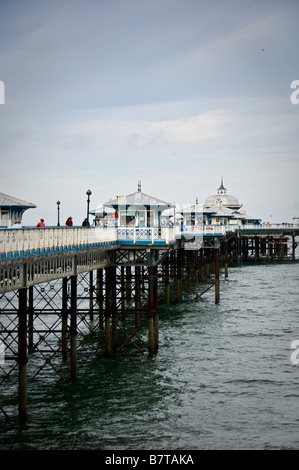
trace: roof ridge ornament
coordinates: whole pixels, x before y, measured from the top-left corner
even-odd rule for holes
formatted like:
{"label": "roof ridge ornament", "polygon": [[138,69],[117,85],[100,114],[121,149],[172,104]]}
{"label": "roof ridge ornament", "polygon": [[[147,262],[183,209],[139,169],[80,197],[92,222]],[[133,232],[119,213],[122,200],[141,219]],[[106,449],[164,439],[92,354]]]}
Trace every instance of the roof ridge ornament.
{"label": "roof ridge ornament", "polygon": [[138,180],[138,191],[141,192],[141,180]]}
{"label": "roof ridge ornament", "polygon": [[219,188],[218,189],[218,195],[219,193],[220,189],[222,191],[226,191],[228,190],[224,187],[223,180],[223,175],[221,178],[221,184]]}

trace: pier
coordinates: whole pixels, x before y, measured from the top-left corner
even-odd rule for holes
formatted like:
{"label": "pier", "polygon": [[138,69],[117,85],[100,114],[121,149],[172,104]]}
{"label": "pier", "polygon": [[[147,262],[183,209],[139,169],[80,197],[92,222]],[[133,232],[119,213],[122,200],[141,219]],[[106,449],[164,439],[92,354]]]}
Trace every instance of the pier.
{"label": "pier", "polygon": [[[70,380],[76,380],[80,374],[79,358],[85,354],[96,354],[99,358],[121,354],[127,350],[151,356],[157,353],[159,345],[159,305],[182,301],[185,289],[194,296],[194,301],[203,301],[208,291],[212,291],[216,305],[221,300],[221,277],[229,277],[229,266],[246,262],[295,261],[296,238],[299,234],[299,224],[211,224],[193,208],[182,215],[179,224],[175,223],[175,211],[171,205],[152,199],[145,202],[140,190],[125,200],[121,198],[108,203],[118,218],[112,225],[106,224],[90,227],[0,228],[0,336],[2,348],[0,359],[0,387],[5,387],[5,380],[14,380],[18,383],[17,398],[19,419],[25,422],[27,415],[27,382],[39,376],[45,368],[50,368],[58,377],[65,378],[62,374],[60,364],[67,365]],[[0,402],[0,411],[5,418],[10,418]],[[163,222],[163,211],[170,211]]]}

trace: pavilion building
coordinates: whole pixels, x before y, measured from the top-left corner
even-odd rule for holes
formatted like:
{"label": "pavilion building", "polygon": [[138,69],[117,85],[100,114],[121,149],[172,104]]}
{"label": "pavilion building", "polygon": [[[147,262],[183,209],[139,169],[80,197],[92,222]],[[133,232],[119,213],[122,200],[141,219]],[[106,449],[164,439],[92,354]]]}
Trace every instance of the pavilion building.
{"label": "pavilion building", "polygon": [[19,221],[22,223],[22,216],[26,210],[32,208],[36,208],[36,205],[32,204],[11,196],[1,193],[0,194],[0,228],[8,228],[15,224],[15,223]]}
{"label": "pavilion building", "polygon": [[227,190],[224,186],[222,177],[220,186],[217,190],[217,194],[207,197],[203,206],[203,211],[205,224],[218,225],[234,225],[257,224],[261,223],[261,220],[256,218],[247,216],[243,206],[236,197],[227,193]]}
{"label": "pavilion building", "polygon": [[134,227],[161,227],[162,223],[162,215],[164,211],[174,207],[174,204],[167,202],[146,194],[141,191],[141,184],[139,182],[137,191],[128,195],[120,195],[115,199],[107,202],[102,205],[107,210],[112,208],[115,211],[113,215],[116,221],[116,225],[119,227],[129,226]]}

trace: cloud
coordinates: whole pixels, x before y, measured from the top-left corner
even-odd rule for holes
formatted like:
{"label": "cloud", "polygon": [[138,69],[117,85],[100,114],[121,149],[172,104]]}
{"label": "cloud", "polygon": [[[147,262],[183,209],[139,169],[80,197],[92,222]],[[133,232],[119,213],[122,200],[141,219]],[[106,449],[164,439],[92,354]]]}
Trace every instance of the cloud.
{"label": "cloud", "polygon": [[[299,106],[291,103],[291,82],[299,79],[296,59],[298,2],[294,0],[271,0],[240,2],[233,0],[209,2],[202,0],[152,0],[101,0],[29,1],[3,2],[0,20],[0,43],[1,79],[5,85],[5,105],[0,106],[0,135],[2,156],[0,182],[2,191],[35,203],[47,219],[55,212],[57,197],[62,201],[62,210],[75,216],[75,207],[84,206],[86,189],[91,187],[93,201],[101,202],[121,191],[131,191],[140,178],[147,192],[165,199],[193,201],[196,194],[202,201],[219,183],[222,174],[228,186],[246,201],[254,202],[254,194],[260,191],[260,196],[250,210],[253,214],[260,211],[262,194],[269,198],[264,207],[284,205],[280,213],[294,215],[290,208],[292,201],[297,201],[298,145]],[[285,194],[294,194],[288,200]]]}
{"label": "cloud", "polygon": [[229,111],[215,111],[195,116],[159,122],[157,122],[151,125],[151,131],[160,138],[172,142],[177,143],[200,142],[198,141],[208,140],[219,137],[225,133],[225,128],[228,123],[231,123],[234,117]]}

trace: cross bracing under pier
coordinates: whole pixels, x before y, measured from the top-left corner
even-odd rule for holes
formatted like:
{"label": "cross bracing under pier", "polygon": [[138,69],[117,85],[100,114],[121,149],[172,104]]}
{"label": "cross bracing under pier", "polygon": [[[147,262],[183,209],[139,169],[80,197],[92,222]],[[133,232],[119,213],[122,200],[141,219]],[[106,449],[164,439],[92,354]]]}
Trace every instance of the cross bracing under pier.
{"label": "cross bracing under pier", "polygon": [[[74,381],[80,373],[81,359],[92,354],[101,357],[123,353],[128,350],[143,354],[152,355],[157,352],[159,343],[159,306],[161,302],[167,305],[184,300],[185,293],[196,301],[201,301],[214,290],[216,303],[220,302],[220,268],[228,277],[228,265],[248,261],[295,260],[296,237],[299,233],[298,226],[286,227],[255,227],[237,230],[212,226],[183,232],[179,231],[147,232],[149,238],[141,243],[140,234],[122,231],[125,240],[118,238],[118,230],[98,231],[97,242],[92,239],[97,233],[92,229],[77,229],[72,236],[74,245],[64,245],[66,238],[60,240],[56,248],[58,233],[66,237],[63,231],[45,235],[48,229],[44,229],[41,247],[41,236],[27,237],[18,235],[18,241],[4,231],[6,239],[0,245],[5,250],[0,253],[0,338],[5,350],[4,361],[0,362],[0,385],[13,378],[17,384],[19,419],[25,419],[27,411],[27,380],[42,380],[43,375],[51,373],[60,380],[68,376]],[[0,410],[6,418],[9,414],[0,402]],[[105,240],[99,240],[100,234],[105,235]],[[39,242],[39,247],[29,244]]]}

